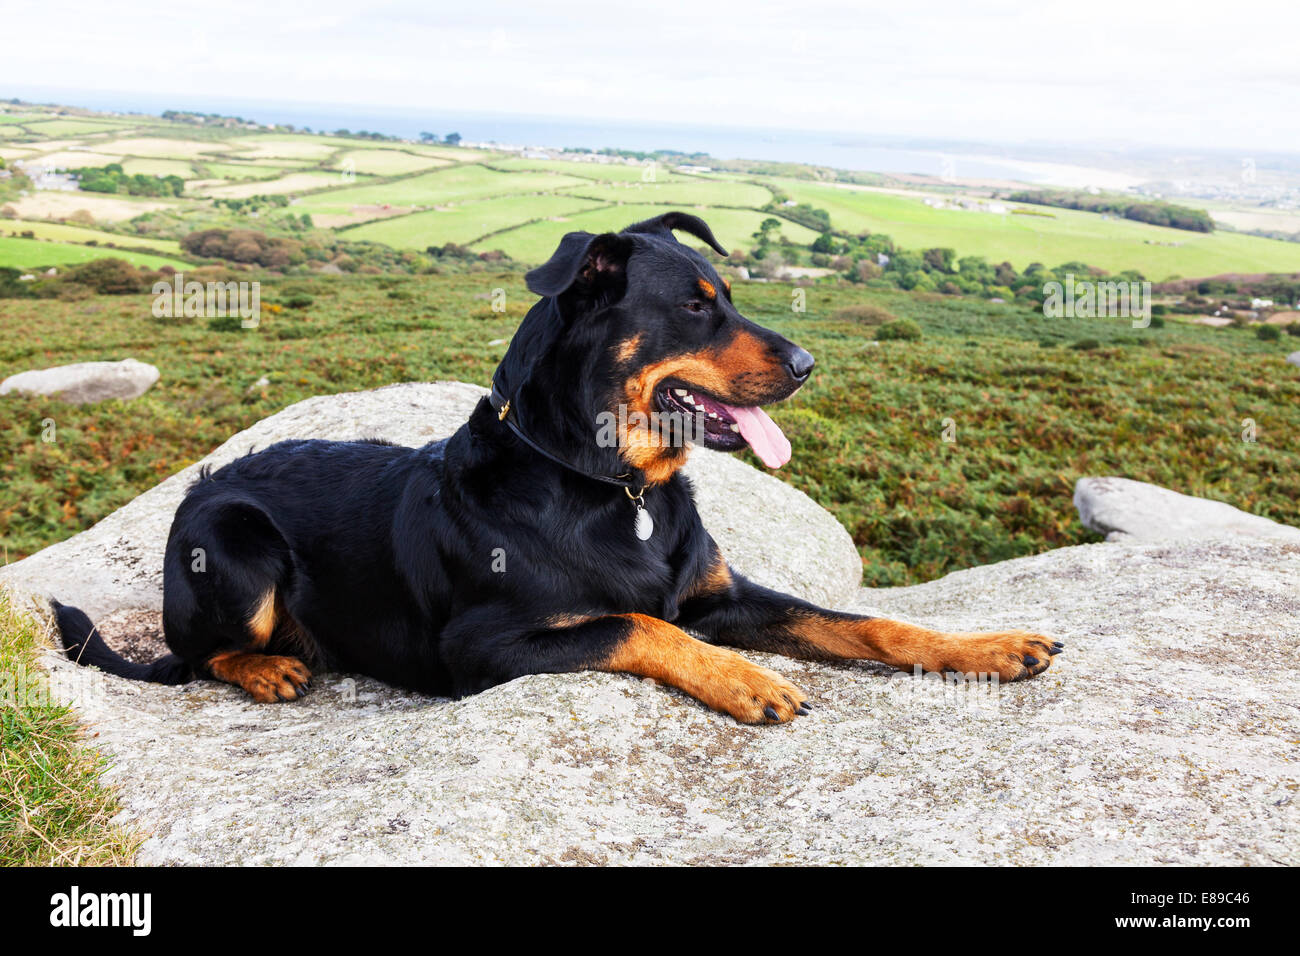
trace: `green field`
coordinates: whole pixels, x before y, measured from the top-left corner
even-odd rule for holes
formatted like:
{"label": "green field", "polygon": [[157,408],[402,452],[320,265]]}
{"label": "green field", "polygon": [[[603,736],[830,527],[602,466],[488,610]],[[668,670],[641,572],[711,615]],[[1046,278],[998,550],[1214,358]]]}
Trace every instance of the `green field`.
{"label": "green field", "polygon": [[424,249],[432,245],[440,246],[447,243],[468,244],[481,237],[517,226],[521,220],[552,218],[568,219],[571,215],[599,206],[598,202],[565,195],[536,195],[523,198],[509,197],[464,203],[444,210],[433,210],[380,220],[347,230],[346,235],[351,238],[380,242],[399,248]]}
{"label": "green field", "polygon": [[779,180],[779,187],[797,201],[828,210],[834,228],[852,233],[887,233],[902,248],[917,249],[939,246],[953,247],[959,255],[980,255],[992,262],[1009,261],[1020,270],[1035,261],[1050,266],[1076,260],[1117,273],[1134,267],[1156,282],[1172,276],[1199,276],[1230,272],[1288,272],[1300,270],[1300,245],[1221,231],[1207,234],[1153,226],[1119,218],[1107,219],[1098,214],[1038,206],[1020,206],[1046,215],[1000,214],[969,210],[930,208],[918,197],[789,180]]}
{"label": "green field", "polygon": [[127,158],[121,164],[125,173],[132,175],[139,174],[164,177],[174,175],[184,179],[190,179],[196,176],[191,163],[179,160],[143,158]]}
{"label": "green field", "polygon": [[[110,249],[56,242],[0,236],[0,266],[22,269],[44,268],[85,262],[100,258],[111,257],[122,259],[134,265],[157,269],[165,265],[178,269],[186,268],[186,263],[181,260],[120,249]],[[4,302],[0,299],[0,309],[4,308]]]}
{"label": "green field", "polygon": [[[1126,321],[1049,319],[1021,305],[830,286],[808,288],[807,313],[791,313],[789,283],[736,283],[734,298],[744,313],[792,338],[818,356],[818,370],[803,391],[771,413],[795,445],[793,462],[775,474],[822,502],[848,528],[862,553],[867,584],[890,585],[931,579],[953,570],[1095,539],[1078,521],[1070,499],[1074,481],[1084,475],[1122,475],[1217,499],[1290,524],[1300,524],[1300,374],[1283,359],[1297,339],[1261,343],[1251,331],[1182,325],[1134,331]],[[519,273],[266,279],[263,303],[309,295],[309,307],[265,314],[257,330],[151,317],[148,294],[78,300],[0,300],[0,375],[69,362],[130,356],[159,366],[163,379],[139,400],[80,406],[15,395],[0,397],[0,453],[8,502],[0,512],[0,545],[14,558],[74,534],[215,447],[238,430],[302,398],[405,381],[457,379],[486,385],[508,339],[531,301]],[[847,305],[873,304],[921,325],[922,340],[871,343],[876,328],[836,313]],[[507,292],[507,312],[495,314],[483,297],[498,286]],[[41,441],[41,421],[58,421],[58,443]],[[1256,422],[1257,443],[1241,441],[1244,418]],[[953,421],[955,442],[943,441],[945,418]],[[1070,348],[1090,338],[1097,347]],[[272,384],[250,388],[263,375]]]}
{"label": "green field", "polygon": [[[747,172],[751,165],[699,174],[681,171],[670,156],[651,163],[605,155],[558,158],[412,142],[331,135],[200,126],[148,117],[61,116],[36,106],[21,113],[0,115],[0,126],[25,141],[42,160],[68,167],[120,161],[128,173],[206,180],[155,211],[122,195],[45,193],[10,199],[19,218],[65,220],[81,209],[126,231],[159,233],[174,241],[199,228],[244,228],[301,238],[305,229],[335,247],[346,239],[378,243],[422,256],[388,257],[410,271],[434,268],[422,251],[454,242],[484,252],[498,249],[527,264],[547,258],[562,234],[571,229],[609,230],[678,207],[708,220],[725,245],[760,259],[765,252],[754,236],[764,219],[781,221],[778,256],[756,274],[773,274],[783,266],[826,269],[839,254],[814,258],[809,245],[818,237],[816,210],[824,210],[840,240],[867,233],[890,236],[896,249],[918,252],[936,246],[1018,268],[1082,263],[1114,273],[1135,269],[1152,281],[1223,273],[1300,272],[1300,245],[1221,230],[1209,233],[1161,228],[1116,217],[1064,209],[1008,204],[1006,213],[952,207],[952,201],[986,199],[986,193],[935,183],[929,191],[880,175],[881,189],[861,189],[828,181],[840,173],[785,165],[781,177]],[[903,267],[885,275],[891,284],[1002,297],[989,283],[951,287],[942,271],[929,267],[923,283]],[[842,275],[858,277],[857,258],[876,256],[859,248],[833,268]],[[354,246],[343,260],[370,254]],[[937,196],[948,206],[926,205]],[[252,201],[213,204],[216,199]]]}
{"label": "green field", "polygon": [[291,168],[283,164],[273,165],[265,165],[250,163],[224,163],[201,160],[201,165],[207,172],[209,177],[233,180],[242,180],[247,179],[264,180],[277,179]]}
{"label": "green field", "polygon": [[695,178],[672,170],[663,164],[654,164],[653,171],[644,163],[629,164],[622,162],[603,163],[560,160],[530,159],[520,157],[498,159],[491,162],[493,168],[516,171],[522,170],[541,171],[573,176],[596,182],[645,182],[650,181],[664,183],[691,181]]}
{"label": "green field", "polygon": [[383,149],[353,149],[336,154],[329,165],[337,169],[351,169],[358,173],[386,176],[400,175],[442,166],[448,165],[448,160],[422,155],[416,155],[404,151]]}
{"label": "green field", "polygon": [[[498,233],[475,244],[478,249],[501,249],[513,258],[528,262],[542,262],[550,256],[565,233],[580,230],[593,232],[616,231],[637,221],[660,215],[678,206],[630,205],[603,207],[568,217],[564,222],[540,221]],[[768,215],[756,211],[719,208],[685,210],[704,217],[719,240],[727,249],[746,248],[752,244],[751,236]],[[817,234],[803,226],[783,221],[780,232],[794,242],[807,244],[815,239]],[[683,236],[683,240],[696,245],[703,245],[695,239]]]}
{"label": "green field", "polygon": [[594,183],[565,190],[570,194],[597,199],[605,202],[669,204],[687,207],[709,206],[759,208],[771,202],[774,196],[770,190],[752,184],[720,181],[678,179],[667,182],[651,182],[633,181],[613,183]]}
{"label": "green field", "polygon": [[115,234],[89,228],[57,223],[10,220],[0,222],[0,237],[32,231],[34,238],[67,243],[85,243],[93,241],[103,244],[112,243],[120,248],[144,248],[170,255],[181,256],[181,250],[178,242],[164,239]]}
{"label": "green field", "polygon": [[432,206],[454,201],[463,201],[497,196],[552,192],[568,186],[578,185],[582,182],[572,177],[528,172],[496,172],[479,165],[467,165],[418,175],[386,183],[336,190],[329,193],[307,197],[302,204],[305,208],[339,208],[345,210],[352,205],[388,204]]}

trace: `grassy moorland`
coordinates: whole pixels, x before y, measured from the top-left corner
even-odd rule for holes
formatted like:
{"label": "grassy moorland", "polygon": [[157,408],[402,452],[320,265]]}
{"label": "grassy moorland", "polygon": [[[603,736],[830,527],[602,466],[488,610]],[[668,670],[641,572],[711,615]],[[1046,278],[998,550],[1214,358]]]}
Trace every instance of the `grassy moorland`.
{"label": "grassy moorland", "polygon": [[[792,313],[790,285],[747,283],[735,288],[740,308],[809,348],[820,361],[809,387],[772,414],[794,442],[795,459],[778,475],[824,504],[849,528],[862,553],[867,584],[888,585],[928,580],[949,571],[1094,539],[1080,526],[1070,500],[1073,482],[1083,475],[1120,474],[1219,499],[1284,522],[1300,524],[1300,459],[1292,439],[1300,428],[1300,376],[1283,359],[1297,340],[1260,341],[1250,329],[1215,329],[1178,323],[1136,331],[1123,320],[1049,319],[1027,306],[935,295],[880,292],[846,284],[808,287],[806,313]],[[485,385],[513,330],[531,301],[517,273],[285,279],[264,282],[262,325],[249,331],[227,320],[154,319],[148,295],[0,301],[0,375],[59,363],[130,356],[159,365],[163,380],[140,400],[81,406],[14,394],[1,399],[0,460],[6,494],[0,505],[0,541],[11,560],[77,532],[216,446],[234,432],[302,398],[405,381],[453,378]],[[876,341],[878,310],[918,323],[921,339]],[[493,313],[486,298],[496,286],[507,290],[507,312]],[[56,422],[57,442],[41,441],[44,419]],[[1245,419],[1253,420],[1257,441],[1242,441]]]}

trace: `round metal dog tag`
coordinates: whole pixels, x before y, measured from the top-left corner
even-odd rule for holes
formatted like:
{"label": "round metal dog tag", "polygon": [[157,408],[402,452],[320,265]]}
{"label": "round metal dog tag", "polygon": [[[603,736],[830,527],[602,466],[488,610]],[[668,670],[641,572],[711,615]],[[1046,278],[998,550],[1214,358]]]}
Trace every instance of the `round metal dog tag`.
{"label": "round metal dog tag", "polygon": [[648,511],[643,507],[638,507],[635,522],[635,532],[638,538],[643,541],[647,540],[652,536],[654,529],[654,523],[652,518]]}

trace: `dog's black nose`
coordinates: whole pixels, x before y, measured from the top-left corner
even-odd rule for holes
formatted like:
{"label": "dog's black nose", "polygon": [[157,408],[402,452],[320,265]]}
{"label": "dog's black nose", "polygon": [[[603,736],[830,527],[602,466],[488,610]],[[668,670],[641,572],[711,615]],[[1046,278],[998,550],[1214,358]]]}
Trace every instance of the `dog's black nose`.
{"label": "dog's black nose", "polygon": [[786,365],[787,370],[795,380],[801,383],[807,380],[815,364],[815,358],[804,349],[796,347],[788,359]]}

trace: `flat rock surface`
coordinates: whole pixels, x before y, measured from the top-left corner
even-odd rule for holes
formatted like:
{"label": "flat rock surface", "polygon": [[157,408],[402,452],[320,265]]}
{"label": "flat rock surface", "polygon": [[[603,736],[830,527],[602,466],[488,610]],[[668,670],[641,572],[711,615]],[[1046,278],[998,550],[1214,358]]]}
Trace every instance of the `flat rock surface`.
{"label": "flat rock surface", "polygon": [[532,676],[457,702],[411,696],[367,680],[329,675],[299,704],[258,706],[231,688],[206,682],[173,688],[119,681],[48,655],[60,695],[73,699],[116,760],[108,778],[121,784],[128,817],[152,835],[139,855],[143,863],[680,863],[1294,864],[1299,862],[1297,645],[1300,640],[1300,545],[1235,541],[1174,545],[1107,543],[1074,547],[962,572],[919,586],[862,593],[855,605],[951,629],[1021,625],[1057,635],[1069,645],[1045,676],[1021,684],[958,687],[888,672],[873,664],[824,665],[753,655],[808,690],[814,714],[784,726],[743,727],[678,693],[635,678],[601,674]]}

